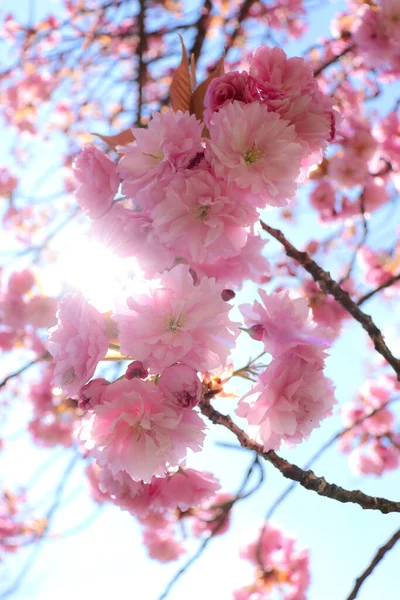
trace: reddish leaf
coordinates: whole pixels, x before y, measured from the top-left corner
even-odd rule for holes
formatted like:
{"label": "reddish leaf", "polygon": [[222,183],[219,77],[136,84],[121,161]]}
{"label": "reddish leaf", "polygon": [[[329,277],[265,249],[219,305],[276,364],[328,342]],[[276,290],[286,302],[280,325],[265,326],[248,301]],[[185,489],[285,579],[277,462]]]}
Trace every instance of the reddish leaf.
{"label": "reddish leaf", "polygon": [[213,79],[221,76],[224,72],[224,57],[222,57],[214,70],[195,90],[192,95],[190,106],[190,110],[191,114],[195,114],[198,120],[203,120],[204,106],[204,98],[208,87]]}
{"label": "reddish leaf", "polygon": [[95,135],[101,139],[108,144],[111,148],[115,149],[117,145],[124,146],[135,140],[134,136],[131,129],[127,129],[116,135],[106,136],[95,133],[92,135]]}
{"label": "reddish leaf", "polygon": [[187,57],[187,52],[182,37],[179,35],[182,47],[182,57],[181,62],[174,74],[172,80],[170,90],[171,106],[174,111],[180,110],[183,111],[189,110],[192,92],[188,58]]}

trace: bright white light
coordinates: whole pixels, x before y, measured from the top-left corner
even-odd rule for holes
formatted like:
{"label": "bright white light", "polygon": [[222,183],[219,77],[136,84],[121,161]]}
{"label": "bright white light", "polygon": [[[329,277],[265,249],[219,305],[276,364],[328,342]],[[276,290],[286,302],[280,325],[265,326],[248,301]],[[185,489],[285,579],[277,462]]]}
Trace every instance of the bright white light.
{"label": "bright white light", "polygon": [[135,276],[140,277],[141,273],[135,258],[120,258],[101,245],[90,240],[78,238],[61,251],[57,266],[58,275],[62,282],[81,292],[90,303],[100,311],[105,312],[113,308],[116,297],[120,296]]}

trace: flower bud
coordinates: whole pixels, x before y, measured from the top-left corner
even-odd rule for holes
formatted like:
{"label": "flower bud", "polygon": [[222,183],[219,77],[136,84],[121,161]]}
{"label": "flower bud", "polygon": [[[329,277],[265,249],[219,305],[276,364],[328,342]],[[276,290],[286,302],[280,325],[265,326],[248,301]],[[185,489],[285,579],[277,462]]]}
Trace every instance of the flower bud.
{"label": "flower bud", "polygon": [[142,362],[138,361],[134,361],[128,365],[125,375],[125,378],[129,380],[136,378],[145,379],[148,375],[148,371],[144,366]]}
{"label": "flower bud", "polygon": [[107,380],[103,378],[97,378],[92,380],[83,386],[81,388],[79,392],[78,407],[82,410],[91,410],[97,405],[101,403],[102,397],[105,390],[105,386],[110,384]]}
{"label": "flower bud", "polygon": [[264,331],[264,327],[260,324],[256,324],[247,330],[251,338],[257,341],[261,341],[263,336]]}
{"label": "flower bud", "polygon": [[197,405],[200,400],[201,392],[201,383],[195,370],[187,365],[177,363],[166,368],[161,375],[158,384],[160,389],[166,398],[172,402],[173,404],[182,408],[191,408]]}
{"label": "flower bud", "polygon": [[222,300],[223,300],[227,302],[233,299],[236,295],[234,291],[230,289],[224,289],[221,294]]}

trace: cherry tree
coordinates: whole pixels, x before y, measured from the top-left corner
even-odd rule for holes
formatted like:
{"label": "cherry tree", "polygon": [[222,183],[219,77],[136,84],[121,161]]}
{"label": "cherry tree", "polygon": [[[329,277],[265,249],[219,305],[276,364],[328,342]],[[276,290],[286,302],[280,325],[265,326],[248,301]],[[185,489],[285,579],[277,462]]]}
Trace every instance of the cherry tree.
{"label": "cherry tree", "polygon": [[[25,11],[2,6],[3,64],[1,73],[0,108],[4,145],[0,168],[2,266],[0,271],[1,453],[6,463],[19,444],[41,448],[39,469],[17,487],[20,461],[13,459],[13,481],[0,479],[0,558],[12,573],[0,592],[0,598],[15,597],[36,562],[41,546],[89,527],[92,517],[78,519],[60,534],[52,521],[62,522],[70,481],[79,479],[80,493],[92,499],[95,517],[105,506],[127,512],[139,527],[149,560],[172,564],[175,571],[159,598],[173,597],[183,575],[196,580],[196,563],[219,536],[229,538],[232,518],[265,492],[271,472],[287,482],[279,493],[262,501],[262,517],[235,555],[252,566],[239,586],[224,581],[224,598],[252,600],[313,598],[313,549],[274,516],[288,498],[302,490],[320,502],[349,504],[387,520],[388,513],[400,513],[400,502],[379,489],[400,464],[400,433],[395,404],[399,397],[400,366],[396,301],[400,286],[398,201],[400,152],[399,94],[400,54],[400,4],[399,0],[349,1],[340,5],[320,37],[306,46],[307,30],[319,8],[300,0],[186,3],[125,0],[65,0],[57,5],[31,2]],[[352,383],[330,376],[330,359],[345,339],[363,372],[361,386],[344,401],[335,388]],[[363,594],[378,565],[400,538],[399,528],[370,551],[370,562],[343,585],[349,600]],[[359,479],[357,490],[310,468],[329,450]],[[34,489],[60,455],[66,462],[44,504]],[[228,490],[210,455],[229,451],[237,487]],[[238,453],[252,460],[242,474],[233,468]],[[320,430],[324,443],[312,453],[304,453]],[[203,450],[221,436],[211,453]],[[342,423],[332,435],[329,423]],[[349,506],[340,506],[345,520]]]}

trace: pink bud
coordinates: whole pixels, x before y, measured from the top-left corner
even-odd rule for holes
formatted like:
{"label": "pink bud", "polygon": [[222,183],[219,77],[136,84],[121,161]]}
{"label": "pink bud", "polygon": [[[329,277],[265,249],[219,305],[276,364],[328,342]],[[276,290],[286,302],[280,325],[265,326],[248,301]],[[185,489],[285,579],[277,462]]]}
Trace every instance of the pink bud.
{"label": "pink bud", "polygon": [[224,289],[221,294],[222,300],[223,300],[227,302],[233,299],[236,295],[234,291],[230,289]]}
{"label": "pink bud", "polygon": [[263,336],[264,331],[264,327],[260,324],[256,324],[247,330],[251,338],[258,341],[261,341]]}
{"label": "pink bud", "polygon": [[92,380],[83,386],[81,388],[79,392],[78,407],[83,410],[89,410],[93,409],[96,405],[100,404],[102,400],[102,396],[105,390],[105,386],[109,385],[109,382],[103,378],[97,378]]}
{"label": "pink bud", "polygon": [[177,363],[164,369],[160,377],[158,385],[164,396],[177,406],[184,408],[191,408],[197,405],[200,400],[201,392],[201,383],[195,370],[187,365]]}
{"label": "pink bud", "polygon": [[144,366],[142,362],[138,361],[134,361],[128,365],[125,375],[125,378],[129,380],[136,378],[145,379],[148,375],[148,371]]}

